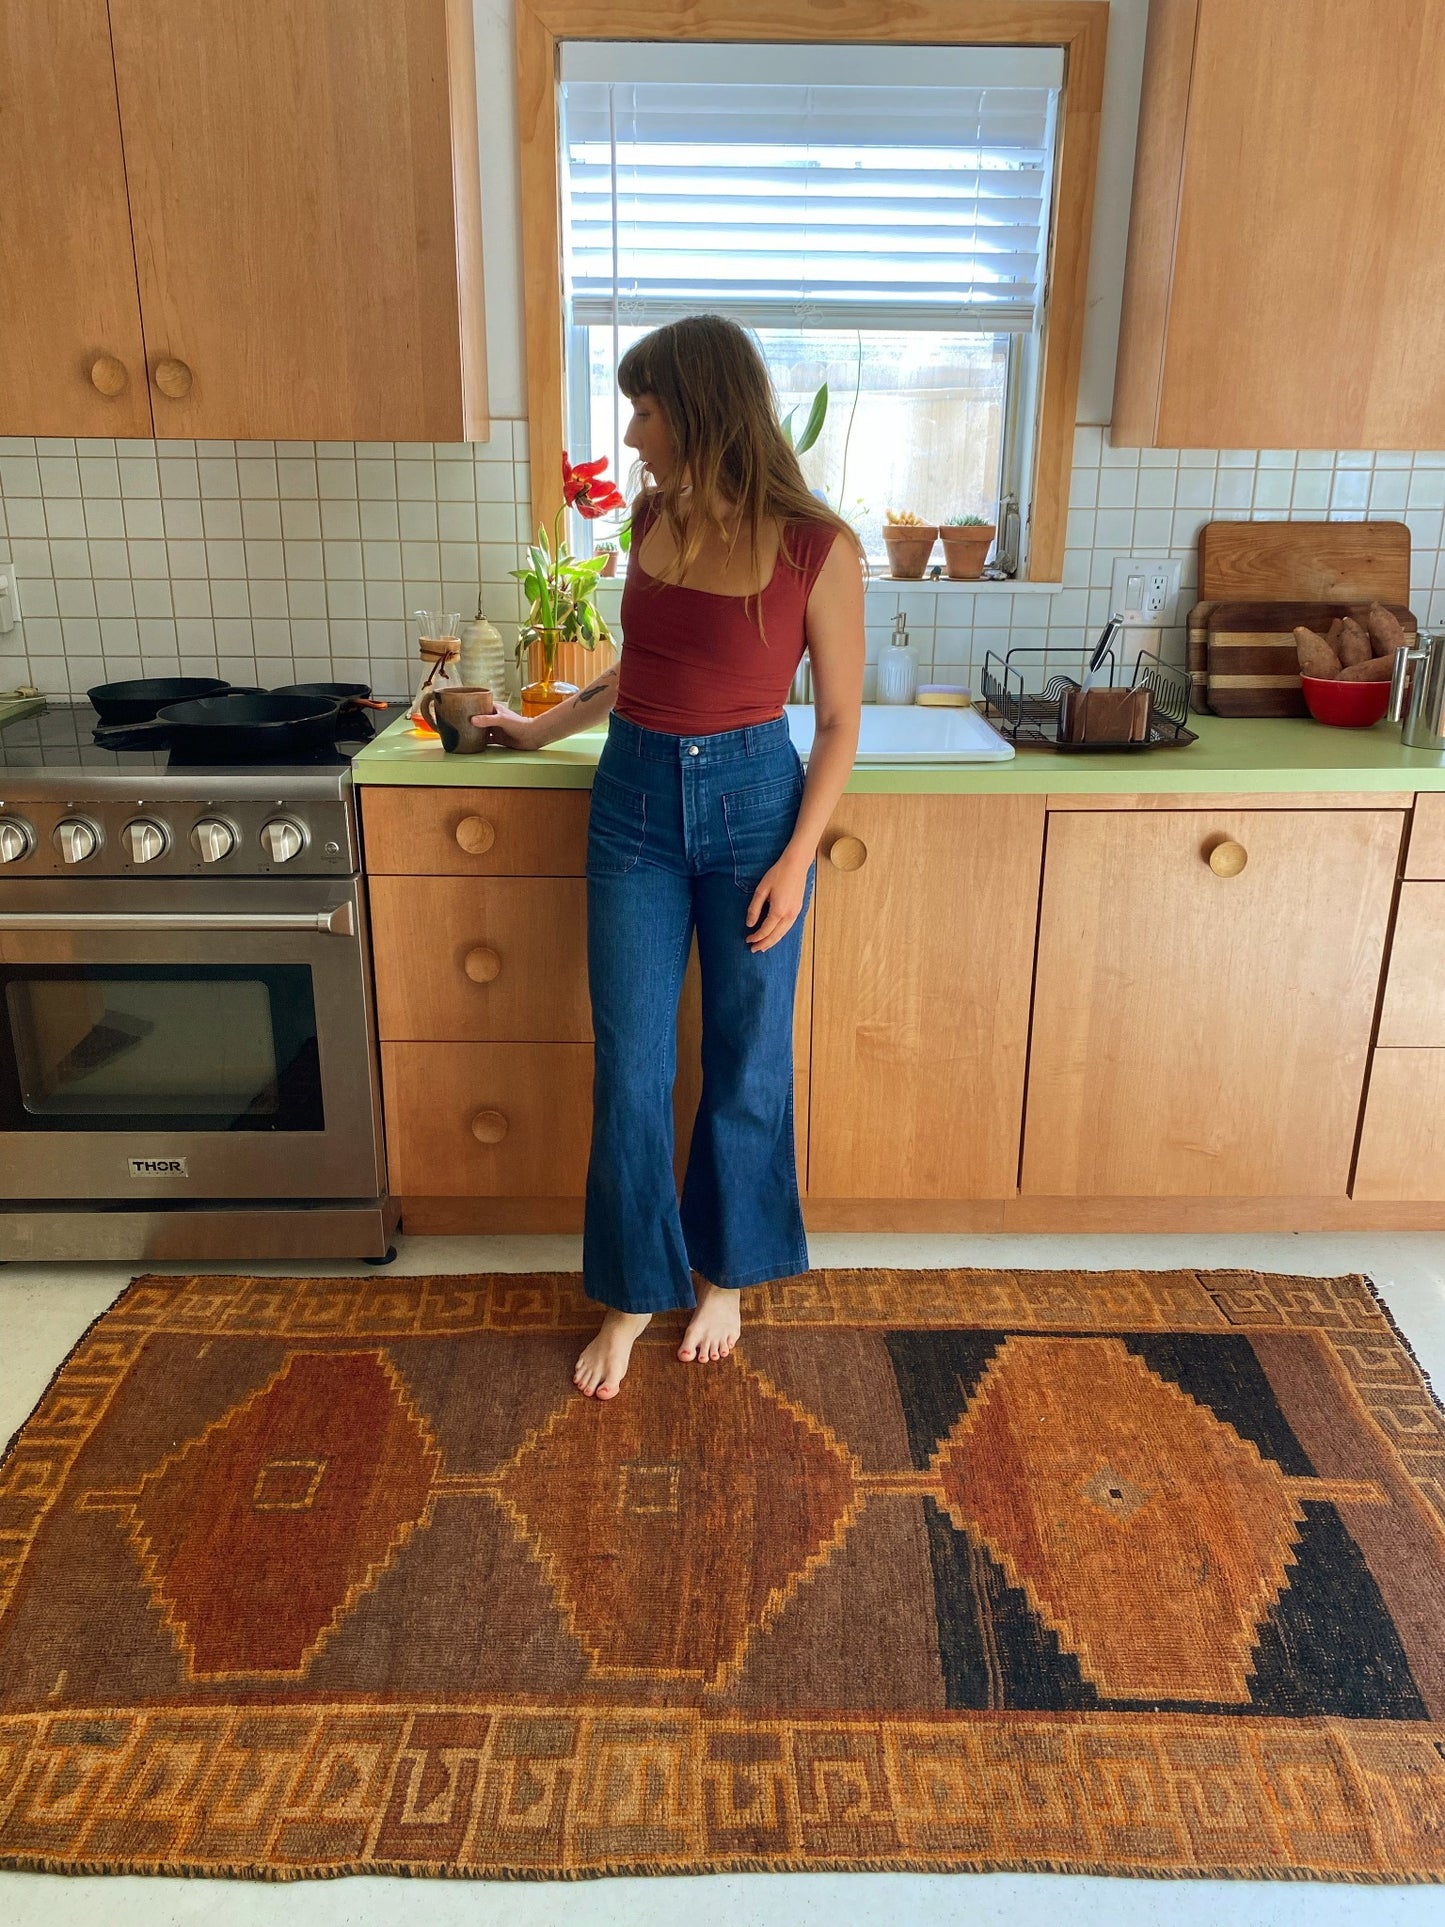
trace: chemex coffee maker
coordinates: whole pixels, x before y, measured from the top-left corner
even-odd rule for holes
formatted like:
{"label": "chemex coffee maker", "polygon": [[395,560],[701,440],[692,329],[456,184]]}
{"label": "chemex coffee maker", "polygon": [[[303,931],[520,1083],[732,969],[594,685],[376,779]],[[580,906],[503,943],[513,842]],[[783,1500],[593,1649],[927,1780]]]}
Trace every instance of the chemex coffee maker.
{"label": "chemex coffee maker", "polygon": [[1435,751],[1445,750],[1445,635],[1420,634],[1415,645],[1399,648],[1394,654],[1389,711],[1390,720],[1401,722],[1404,747]]}

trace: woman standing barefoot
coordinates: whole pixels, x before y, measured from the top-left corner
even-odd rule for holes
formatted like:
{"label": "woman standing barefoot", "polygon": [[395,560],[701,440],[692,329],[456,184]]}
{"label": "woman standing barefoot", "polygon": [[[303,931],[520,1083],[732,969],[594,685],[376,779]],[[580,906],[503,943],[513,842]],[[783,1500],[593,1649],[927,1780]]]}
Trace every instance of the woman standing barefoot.
{"label": "woman standing barefoot", "polygon": [[[512,748],[537,748],[612,714],[592,791],[587,863],[589,976],[595,1037],[594,1117],[586,1196],[583,1265],[586,1292],[607,1308],[600,1330],[578,1357],[573,1380],[585,1395],[616,1396],[635,1340],[655,1310],[693,1309],[677,1356],[688,1363],[726,1358],[739,1337],[742,1290],[808,1268],[794,1157],[792,1025],[802,934],[818,845],[856,756],[864,660],[863,590],[858,539],[812,495],[778,426],[768,373],[753,340],[736,324],[704,315],[656,329],[623,356],[617,380],[634,407],[626,438],[650,479],[634,506],[619,664],[544,716],[526,720],[505,709],[489,721],[493,740]],[[679,1206],[672,1170],[676,1008],[693,931],[701,962],[703,1087]],[[817,722],[805,778],[781,712],[805,647],[810,657]]]}

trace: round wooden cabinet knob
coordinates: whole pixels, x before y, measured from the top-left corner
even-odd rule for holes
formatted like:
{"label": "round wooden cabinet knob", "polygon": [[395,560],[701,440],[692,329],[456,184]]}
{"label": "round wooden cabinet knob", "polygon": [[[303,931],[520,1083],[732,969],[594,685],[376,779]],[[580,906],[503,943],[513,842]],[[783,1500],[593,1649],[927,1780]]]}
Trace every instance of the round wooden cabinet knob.
{"label": "round wooden cabinet knob", "polygon": [[124,364],[118,357],[108,354],[99,354],[92,362],[89,371],[90,381],[99,394],[107,398],[113,398],[121,394],[128,385],[128,375]]}
{"label": "round wooden cabinet knob", "polygon": [[863,840],[855,836],[845,835],[833,842],[828,853],[830,863],[840,871],[853,872],[862,868],[867,859],[867,847]]}
{"label": "round wooden cabinet knob", "polygon": [[469,979],[478,984],[492,983],[498,976],[501,968],[501,960],[497,952],[489,947],[480,946],[469,950],[464,959],[464,970]]}
{"label": "round wooden cabinet knob", "polygon": [[1248,859],[1247,852],[1240,843],[1230,840],[1224,840],[1215,845],[1208,853],[1208,863],[1213,872],[1220,877],[1231,878],[1239,875],[1245,869]]}
{"label": "round wooden cabinet knob", "polygon": [[167,398],[182,399],[188,394],[192,385],[192,373],[187,364],[176,358],[164,358],[156,363],[153,373],[154,386]]}
{"label": "round wooden cabinet knob", "polygon": [[475,1115],[471,1123],[472,1134],[481,1143],[490,1145],[499,1143],[506,1136],[509,1126],[505,1114],[495,1110],[482,1110]]}
{"label": "round wooden cabinet knob", "polygon": [[495,829],[491,823],[479,816],[467,816],[458,823],[455,830],[455,839],[462,850],[468,854],[481,855],[491,848],[495,840]]}

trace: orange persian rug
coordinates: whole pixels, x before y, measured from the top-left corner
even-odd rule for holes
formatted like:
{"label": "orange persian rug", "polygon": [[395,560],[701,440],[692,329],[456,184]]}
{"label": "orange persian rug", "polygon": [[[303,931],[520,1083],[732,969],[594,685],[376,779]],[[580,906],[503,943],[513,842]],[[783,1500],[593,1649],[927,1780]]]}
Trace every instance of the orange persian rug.
{"label": "orange persian rug", "polygon": [[830,1270],[750,1290],[742,1345],[724,1363],[685,1367],[674,1356],[681,1317],[653,1320],[615,1402],[577,1396],[569,1373],[595,1317],[572,1274],[356,1279],[143,1277],[85,1334],[0,1462],[0,1866],[289,1878],[367,1872],[543,1878],[736,1870],[1023,1870],[1397,1882],[1445,1879],[1445,1417],[1368,1281],[1243,1273]]}

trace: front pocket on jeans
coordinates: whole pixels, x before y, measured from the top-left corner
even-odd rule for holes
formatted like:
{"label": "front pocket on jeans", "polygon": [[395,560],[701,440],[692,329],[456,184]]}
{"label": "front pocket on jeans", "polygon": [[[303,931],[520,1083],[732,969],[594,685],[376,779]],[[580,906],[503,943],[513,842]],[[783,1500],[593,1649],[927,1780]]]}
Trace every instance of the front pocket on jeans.
{"label": "front pocket on jeans", "polygon": [[618,781],[599,771],[594,776],[590,800],[586,873],[591,876],[620,876],[636,867],[644,846],[646,827],[646,798],[644,793]]}
{"label": "front pocket on jeans", "polygon": [[721,801],[733,863],[734,880],[738,888],[750,896],[767,870],[779,859],[793,834],[802,792],[801,775],[793,775],[749,788],[722,794]]}

